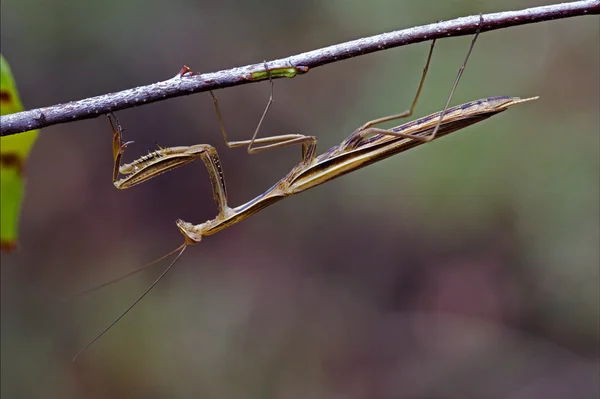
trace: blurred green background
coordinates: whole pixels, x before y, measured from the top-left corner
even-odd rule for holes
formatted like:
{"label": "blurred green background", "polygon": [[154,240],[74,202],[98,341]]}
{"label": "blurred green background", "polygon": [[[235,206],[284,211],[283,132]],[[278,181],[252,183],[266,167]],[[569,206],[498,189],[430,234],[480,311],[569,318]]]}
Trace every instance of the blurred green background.
{"label": "blurred green background", "polygon": [[[18,254],[2,256],[1,394],[3,398],[586,398],[598,396],[599,305],[600,33],[598,17],[581,17],[482,33],[452,104],[494,95],[541,96],[538,101],[513,108],[483,123],[286,200],[188,250],[175,269],[142,303],[73,365],[70,358],[129,305],[158,274],[162,265],[110,288],[64,303],[60,299],[133,269],[171,250],[183,240],[174,223],[177,218],[199,223],[216,216],[208,178],[201,161],[121,192],[112,186],[111,134],[105,117],[43,129],[32,155]],[[1,0],[1,48],[12,67],[25,106],[33,109],[168,79],[185,64],[195,71],[212,71],[277,58],[361,37],[457,17],[541,5],[535,1],[274,1],[69,1]],[[298,78],[276,81],[274,105],[260,134],[303,133],[317,136],[321,152],[336,144],[364,121],[405,110],[411,104],[430,43],[422,43],[324,66]],[[209,95],[199,94],[118,112],[127,140],[136,140],[125,155],[128,162],[158,146],[211,143],[221,154],[232,206],[250,200],[282,177],[300,158],[296,147],[249,156],[243,149],[228,150],[222,141]],[[442,108],[472,37],[439,40],[417,112],[419,117]],[[267,100],[270,85],[263,83],[217,91],[231,138],[249,138]]]}

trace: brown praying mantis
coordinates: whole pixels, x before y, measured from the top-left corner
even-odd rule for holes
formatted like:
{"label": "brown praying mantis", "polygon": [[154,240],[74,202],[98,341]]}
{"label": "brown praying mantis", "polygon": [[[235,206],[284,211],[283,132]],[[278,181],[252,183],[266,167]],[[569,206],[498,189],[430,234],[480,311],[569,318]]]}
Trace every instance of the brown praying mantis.
{"label": "brown praying mantis", "polygon": [[[168,254],[126,275],[92,289],[97,289],[120,280],[176,253],[176,257],[152,284],[115,320],[89,343],[76,354],[74,360],[109,330],[149,293],[152,289],[172,268],[188,246],[197,244],[205,237],[216,233],[287,197],[304,191],[346,174],[479,122],[499,113],[514,105],[534,100],[538,97],[522,99],[515,97],[499,96],[486,98],[451,107],[449,105],[480,31],[473,38],[462,66],[461,66],[443,110],[389,129],[377,128],[379,124],[411,116],[417,104],[425,80],[435,44],[433,40],[416,94],[410,108],[404,112],[369,121],[358,128],[338,145],[317,156],[316,151],[317,141],[316,137],[297,134],[291,134],[261,138],[256,138],[262,123],[273,101],[273,87],[272,74],[265,65],[271,86],[270,98],[251,139],[242,141],[229,141],[227,135],[217,97],[210,91],[225,143],[231,148],[246,147],[249,154],[270,149],[299,144],[301,148],[301,160],[287,175],[262,194],[244,204],[233,208],[228,205],[224,174],[215,148],[207,144],[162,148],[146,155],[128,164],[121,165],[121,158],[129,142],[122,143],[122,128],[114,115],[108,114],[113,134],[113,155],[114,159],[113,182],[117,189],[126,189],[173,169],[200,159],[204,162],[211,182],[213,195],[218,207],[218,215],[213,219],[197,225],[177,219],[176,225],[184,237],[184,243]],[[285,73],[304,72],[307,67],[300,67]]]}

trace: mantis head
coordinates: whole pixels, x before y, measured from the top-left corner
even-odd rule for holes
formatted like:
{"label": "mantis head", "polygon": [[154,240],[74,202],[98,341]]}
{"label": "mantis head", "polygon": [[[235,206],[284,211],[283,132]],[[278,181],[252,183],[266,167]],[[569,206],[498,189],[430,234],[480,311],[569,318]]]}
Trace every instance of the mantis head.
{"label": "mantis head", "polygon": [[176,222],[178,228],[183,235],[185,239],[185,246],[198,244],[202,240],[202,235],[203,225],[193,225],[192,223],[186,222],[180,219],[179,218]]}

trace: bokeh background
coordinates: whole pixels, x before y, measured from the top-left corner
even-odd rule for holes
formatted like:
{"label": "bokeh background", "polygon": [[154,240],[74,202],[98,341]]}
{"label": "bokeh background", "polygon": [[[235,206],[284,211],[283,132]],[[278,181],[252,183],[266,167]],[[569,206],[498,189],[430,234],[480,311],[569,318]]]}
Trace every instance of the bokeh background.
{"label": "bokeh background", "polygon": [[[43,129],[31,157],[19,252],[1,259],[1,393],[3,398],[588,398],[598,396],[599,330],[600,27],[598,17],[582,17],[488,32],[480,37],[452,104],[494,95],[541,96],[538,101],[517,107],[456,134],[359,171],[279,203],[187,250],[175,269],[142,303],[73,365],[70,358],[132,302],[159,273],[164,264],[99,292],[65,302],[60,299],[129,271],[177,247],[182,239],[173,222],[178,218],[200,223],[217,215],[202,162],[176,170],[130,190],[118,191],[112,185],[111,133],[105,117]],[[461,16],[541,5],[541,1],[378,0],[368,1],[137,1],[1,0],[1,50],[11,64],[26,108],[60,103],[168,79],[185,64],[197,71],[210,71],[269,60],[365,36]],[[260,135],[303,133],[318,136],[321,151],[335,145],[364,121],[405,110],[412,100],[430,44],[424,43],[368,55],[319,68],[299,78],[276,81],[276,101]],[[299,148],[288,148],[250,156],[242,149],[227,149],[220,136],[209,95],[199,94],[118,112],[127,140],[135,140],[126,153],[127,162],[157,147],[209,143],[219,149],[233,206],[247,201],[271,186],[299,160]],[[441,109],[472,37],[439,40],[416,117]],[[217,91],[231,138],[249,138],[268,98],[269,84],[261,83]]]}

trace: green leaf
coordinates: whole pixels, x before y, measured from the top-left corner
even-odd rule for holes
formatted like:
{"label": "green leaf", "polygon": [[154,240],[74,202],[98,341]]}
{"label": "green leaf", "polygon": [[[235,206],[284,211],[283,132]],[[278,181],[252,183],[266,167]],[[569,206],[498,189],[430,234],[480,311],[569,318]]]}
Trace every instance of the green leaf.
{"label": "green leaf", "polygon": [[[26,161],[38,134],[37,130],[0,138],[0,249],[4,252],[9,252],[15,249],[17,244],[19,216],[24,192],[25,178],[24,174]],[[0,53],[0,116],[21,111],[23,107],[19,97],[10,67],[4,57]]]}

